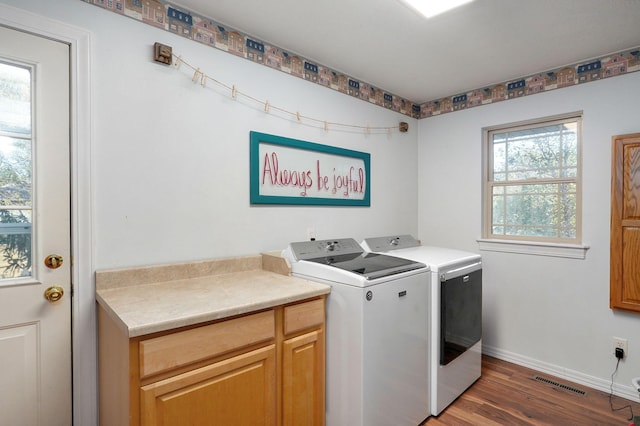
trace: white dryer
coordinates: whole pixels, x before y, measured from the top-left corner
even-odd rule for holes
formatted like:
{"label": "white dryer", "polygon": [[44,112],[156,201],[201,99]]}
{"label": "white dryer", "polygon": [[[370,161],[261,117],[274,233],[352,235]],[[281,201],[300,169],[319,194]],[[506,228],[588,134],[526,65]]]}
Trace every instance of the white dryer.
{"label": "white dryer", "polygon": [[361,245],[368,251],[388,254],[427,264],[431,270],[431,321],[430,378],[431,412],[434,416],[439,414],[481,376],[482,298],[482,260],[479,254],[441,247],[423,246],[410,235],[366,238]]}
{"label": "white dryer", "polygon": [[355,239],[345,239],[294,242],[281,255],[291,262],[292,275],[331,285],[331,291],[327,299],[326,426],[416,426],[430,416],[428,376],[429,338],[429,306],[425,302],[429,297],[430,270],[425,264],[403,258],[365,252]]}

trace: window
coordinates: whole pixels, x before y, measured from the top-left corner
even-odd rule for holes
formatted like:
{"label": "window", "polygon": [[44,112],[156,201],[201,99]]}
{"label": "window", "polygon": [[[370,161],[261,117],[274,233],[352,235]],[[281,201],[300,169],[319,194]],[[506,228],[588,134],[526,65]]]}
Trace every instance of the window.
{"label": "window", "polygon": [[0,62],[0,280],[31,276],[32,254],[32,101],[31,70],[21,66]]}
{"label": "window", "polygon": [[522,241],[527,242],[580,244],[581,233],[580,182],[580,158],[581,114],[566,115],[527,122],[484,129],[485,134],[484,225],[483,238],[490,240]]}

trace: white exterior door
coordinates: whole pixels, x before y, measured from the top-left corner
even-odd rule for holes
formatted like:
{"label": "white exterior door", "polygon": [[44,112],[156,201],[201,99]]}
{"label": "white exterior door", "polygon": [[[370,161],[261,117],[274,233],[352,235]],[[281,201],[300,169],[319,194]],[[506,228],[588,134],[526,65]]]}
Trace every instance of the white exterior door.
{"label": "white exterior door", "polygon": [[72,425],[71,380],[71,284],[69,146],[69,45],[0,26],[0,425]]}

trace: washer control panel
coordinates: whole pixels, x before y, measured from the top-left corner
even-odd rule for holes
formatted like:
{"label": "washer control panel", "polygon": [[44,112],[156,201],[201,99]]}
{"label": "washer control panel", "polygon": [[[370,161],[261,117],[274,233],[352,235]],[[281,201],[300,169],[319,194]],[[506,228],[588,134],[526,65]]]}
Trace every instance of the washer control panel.
{"label": "washer control panel", "polygon": [[305,260],[314,259],[325,256],[330,255],[359,254],[365,252],[355,239],[349,238],[343,238],[341,239],[319,240],[312,241],[294,242],[289,245],[295,258],[298,260]]}

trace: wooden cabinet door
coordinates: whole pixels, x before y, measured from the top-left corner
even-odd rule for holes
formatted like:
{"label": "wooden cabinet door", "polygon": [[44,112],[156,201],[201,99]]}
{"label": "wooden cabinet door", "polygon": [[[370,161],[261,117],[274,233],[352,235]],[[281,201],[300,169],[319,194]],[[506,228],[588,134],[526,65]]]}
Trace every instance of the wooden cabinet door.
{"label": "wooden cabinet door", "polygon": [[610,276],[610,308],[640,312],[640,133],[632,134],[613,137],[612,172],[611,231]]}
{"label": "wooden cabinet door", "polygon": [[308,426],[320,426],[324,424],[325,361],[325,344],[323,328],[294,338],[283,341],[282,376],[282,425],[287,426],[303,425]]}
{"label": "wooden cabinet door", "polygon": [[160,381],[141,387],[141,409],[142,425],[165,426],[196,425],[241,426],[276,425],[276,353],[275,344],[265,347]]}

